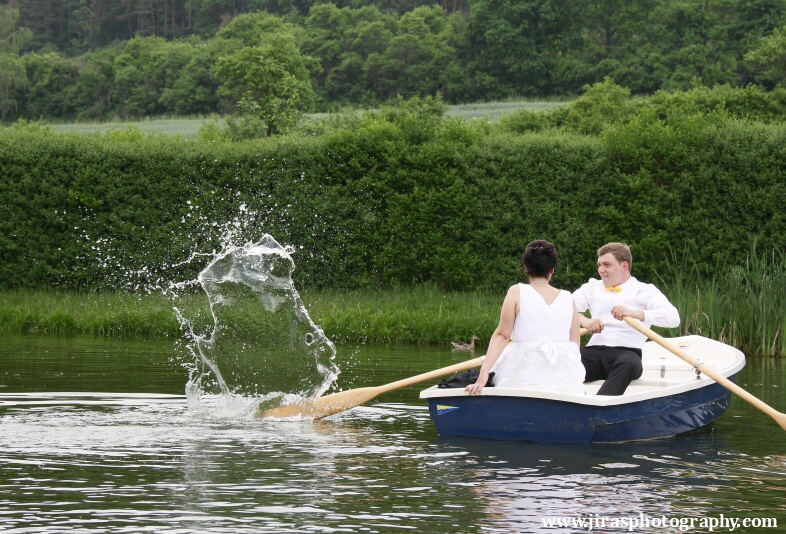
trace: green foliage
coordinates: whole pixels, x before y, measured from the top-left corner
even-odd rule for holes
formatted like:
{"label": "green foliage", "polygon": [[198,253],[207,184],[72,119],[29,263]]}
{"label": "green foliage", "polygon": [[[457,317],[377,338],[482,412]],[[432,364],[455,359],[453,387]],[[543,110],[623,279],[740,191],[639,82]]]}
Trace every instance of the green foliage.
{"label": "green foliage", "polygon": [[515,133],[521,134],[529,132],[537,132],[545,129],[552,125],[547,114],[539,111],[534,111],[526,109],[521,109],[500,118],[499,123],[499,127],[503,130]]}
{"label": "green foliage", "polygon": [[128,41],[113,63],[113,83],[116,101],[115,107],[122,116],[133,117],[156,115],[168,112],[177,113],[197,113],[214,111],[221,106],[215,94],[220,82],[212,72],[217,56],[222,50],[219,42],[212,42],[208,45],[196,38],[169,42],[159,37],[138,37]]}
{"label": "green foliage", "polygon": [[786,25],[782,28],[775,28],[770,36],[761,38],[756,47],[748,52],[745,56],[745,60],[752,64],[754,68],[760,75],[761,79],[769,81],[776,84],[780,84],[786,81]]}
{"label": "green foliage", "polygon": [[[161,294],[147,295],[120,293],[115,294],[42,291],[23,291],[4,292],[0,301],[0,331],[4,332],[65,335],[86,334],[105,337],[142,338],[169,336],[179,336],[181,330],[169,300]],[[193,296],[194,306],[206,307],[206,299]]]}
{"label": "green foliage", "polygon": [[[519,95],[529,96],[555,93],[557,67],[569,51],[581,47],[583,13],[590,3],[547,0],[522,2],[503,0],[477,0],[472,3],[467,26],[467,45],[464,50],[469,54],[468,66],[474,75],[471,91],[477,99],[500,99],[508,96]],[[560,91],[573,91],[585,83],[574,79],[569,87],[560,87]]]}
{"label": "green foliage", "polygon": [[8,118],[17,116],[17,112],[20,105],[24,100],[26,92],[30,85],[26,75],[24,64],[18,56],[19,51],[32,36],[29,29],[19,27],[19,10],[9,5],[2,5],[0,9],[0,118],[4,120]]}
{"label": "green foliage", "polygon": [[628,99],[630,95],[630,90],[615,84],[610,78],[606,77],[603,82],[599,82],[592,85],[584,86],[584,94],[573,101],[569,105],[555,109],[550,114],[549,119],[556,125],[581,134],[596,135],[600,134],[607,126],[621,122],[625,119],[628,113]]}
{"label": "green foliage", "polygon": [[0,53],[0,118],[5,119],[16,116],[19,105],[29,84],[26,75],[24,67],[21,61],[15,55]]}
{"label": "green foliage", "polygon": [[607,77],[603,82],[584,87],[585,93],[568,104],[542,112],[520,109],[500,118],[499,125],[502,130],[518,133],[535,132],[551,128],[556,128],[587,135],[600,135],[606,128],[632,122],[634,131],[640,126],[647,128],[643,123],[654,117],[666,122],[670,120],[682,120],[686,117],[717,115],[728,118],[746,119],[766,123],[786,121],[786,88],[767,91],[760,86],[750,85],[744,88],[734,88],[728,85],[695,88],[688,91],[659,91],[651,97],[631,99],[629,90],[616,84]]}
{"label": "green foliage", "polygon": [[[665,266],[657,280],[658,285],[681,312],[682,325],[670,331],[672,335],[699,334],[739,347],[749,356],[786,356],[786,342],[782,334],[786,326],[783,310],[786,305],[786,256],[779,250],[764,251],[754,239],[746,252],[738,256],[720,256],[710,273],[702,273],[691,255],[670,246],[665,252]],[[480,346],[484,346],[497,324],[504,291],[447,291],[428,283],[406,288],[345,290],[307,289],[300,295],[312,319],[332,341],[339,343],[430,344],[447,345],[452,341],[467,341],[473,334],[481,337]],[[177,337],[182,333],[172,309],[174,305],[191,319],[194,331],[209,334],[214,322],[205,296],[201,289],[182,292],[174,302],[160,293],[145,294],[14,290],[3,292],[0,299],[0,332],[48,334],[89,334],[106,337]],[[231,318],[238,326],[259,321],[258,317],[243,317],[242,313]]]}
{"label": "green foliage", "polygon": [[231,141],[226,128],[219,126],[215,120],[207,122],[200,127],[197,134],[198,140],[205,142],[212,142]]}
{"label": "green foliage", "polygon": [[160,37],[137,37],[125,43],[121,50],[111,48],[84,55],[79,61],[74,62],[75,79],[62,94],[74,98],[77,112],[86,117],[101,117],[111,111],[124,117],[140,117],[170,113],[207,113],[220,109],[221,103],[215,94],[219,84],[212,72],[220,47],[218,42],[204,43],[196,38],[173,41],[167,41]]}
{"label": "green foliage", "polygon": [[118,51],[110,48],[86,54],[77,62],[78,78],[73,86],[69,87],[66,92],[68,99],[76,113],[76,118],[81,120],[92,119],[103,119],[115,110],[114,87],[114,62]]}
{"label": "green foliage", "polygon": [[783,333],[786,328],[786,317],[783,312],[786,305],[786,255],[778,248],[765,253],[757,240],[751,240],[748,251],[738,255],[720,256],[713,270],[709,273],[702,273],[691,256],[685,252],[670,251],[663,287],[673,303],[681,310],[682,324],[679,333],[703,335],[738,347],[747,354],[772,357],[786,355],[786,342]]}
{"label": "green foliage", "polygon": [[166,75],[161,67],[163,62],[164,49],[168,46],[165,39],[158,37],[138,37],[129,41],[115,62],[115,81],[117,89],[117,96],[121,102],[120,107],[121,116],[132,117],[144,116],[150,114],[162,113],[162,109],[158,104],[158,98],[164,87]]}
{"label": "green foliage", "polygon": [[27,28],[19,26],[19,18],[20,14],[18,9],[12,5],[2,5],[0,8],[0,54],[5,54],[16,55],[31,40],[33,35],[31,31]]}
{"label": "green foliage", "polygon": [[0,165],[5,179],[0,183],[0,273],[5,287],[138,288],[194,277],[201,261],[190,260],[192,253],[221,250],[226,242],[244,243],[269,232],[281,242],[295,245],[296,283],[305,288],[391,288],[429,283],[451,290],[486,288],[498,292],[519,279],[518,257],[528,241],[542,237],[557,243],[562,258],[554,280],[562,287],[576,287],[595,273],[594,252],[601,243],[617,239],[633,246],[636,276],[651,281],[664,269],[669,245],[690,253],[702,273],[712,272],[720,256],[747,252],[750,236],[759,234],[763,249],[786,248],[782,208],[786,126],[737,119],[727,111],[681,113],[641,105],[624,120],[607,125],[599,136],[580,135],[563,129],[521,134],[490,128],[486,123],[443,118],[444,105],[437,97],[402,101],[373,113],[345,115],[342,123],[292,135],[240,143],[226,142],[218,128],[203,131],[203,140],[155,137],[131,129],[107,135],[58,134],[31,124],[0,130]]}
{"label": "green foliage", "polygon": [[217,56],[223,53],[219,42],[203,43],[199,40],[191,39],[186,42],[173,43],[169,48],[165,62],[166,80],[158,101],[164,110],[179,115],[209,114],[225,108],[224,104],[217,95],[220,83],[213,71]]}
{"label": "green foliage", "polygon": [[629,99],[630,91],[616,84],[608,77],[602,82],[584,86],[584,94],[574,100],[567,105],[552,109],[545,113],[522,109],[502,118],[499,122],[501,129],[517,133],[535,132],[550,128],[562,128],[568,131],[586,135],[598,135],[608,126],[623,122],[630,113]]}
{"label": "green foliage", "polygon": [[663,119],[680,115],[723,113],[736,118],[753,120],[766,123],[786,121],[786,88],[781,88],[771,91],[766,91],[761,86],[750,85],[744,88],[734,88],[728,85],[721,85],[710,88],[700,87],[683,92],[671,92],[659,91],[651,98],[639,100],[633,103],[634,111],[646,113],[649,109]]}
{"label": "green foliage", "polygon": [[[19,10],[3,7],[0,22],[0,86],[12,92],[0,92],[3,119],[145,117],[167,114],[229,114],[244,101],[244,119],[236,119],[232,137],[248,136],[266,123],[272,131],[291,121],[289,109],[337,110],[345,106],[372,107],[399,97],[439,95],[450,104],[528,97],[573,96],[609,77],[636,95],[720,86],[743,87],[753,83],[772,89],[783,83],[783,29],[786,22],[786,3],[775,1],[642,0],[638,2],[579,0],[480,0],[436,5],[419,0],[400,2],[304,3],[253,1],[227,3],[213,0],[152,4],[140,10],[133,1],[111,0],[99,3],[52,0],[45,3],[21,0]],[[600,132],[601,121],[589,122],[587,113],[580,113],[584,123],[566,125],[576,131]],[[521,116],[519,126],[507,125],[514,131],[542,130],[534,117]],[[12,60],[25,62],[32,51],[27,81],[19,80]],[[260,77],[259,86],[242,78],[243,65]],[[275,121],[260,111],[275,108]],[[58,13],[56,25],[51,14]]]}
{"label": "green foliage", "polygon": [[[246,47],[232,55],[222,57],[216,68],[217,75],[222,81],[221,93],[231,98],[237,98],[237,109],[242,118],[247,120],[244,130],[249,133],[259,129],[263,135],[271,135],[285,131],[297,124],[301,111],[308,108],[313,100],[313,92],[308,78],[309,58],[300,55],[296,50],[271,43],[264,47]],[[249,137],[261,137],[257,134]]]}
{"label": "green foliage", "polygon": [[327,290],[305,292],[301,297],[313,320],[322,327],[328,337],[338,343],[436,344],[448,346],[452,341],[466,341],[473,335],[477,335],[482,339],[478,346],[485,344],[499,322],[499,312],[504,294],[477,291],[447,292],[432,284],[423,284],[408,289],[398,288],[384,291],[366,290],[344,291],[339,292]]}
{"label": "green foliage", "polygon": [[302,54],[295,43],[292,27],[276,17],[265,14],[240,16],[218,34],[220,38],[241,43],[239,48],[219,58],[215,68],[215,74],[221,82],[219,93],[236,103],[239,120],[227,120],[227,136],[232,140],[250,139],[268,136],[289,130],[298,123],[301,112],[312,108],[315,97],[310,78],[312,72],[317,69],[317,60]]}
{"label": "green foliage", "polygon": [[22,60],[26,70],[29,84],[27,90],[26,114],[31,117],[68,117],[76,114],[68,93],[65,89],[74,85],[78,77],[78,70],[76,64],[73,60],[65,59],[54,53],[39,55],[34,53],[23,56]]}
{"label": "green foliage", "polygon": [[702,273],[712,272],[718,259],[729,254],[734,257],[747,252],[751,237],[761,235],[760,243],[767,249],[783,247],[779,238],[774,236],[783,220],[777,200],[786,193],[786,187],[781,178],[784,150],[781,144],[786,131],[783,125],[772,126],[730,119],[723,113],[683,115],[672,115],[665,121],[650,111],[637,116],[627,124],[607,130],[603,137],[604,146],[619,175],[620,190],[614,192],[627,200],[628,210],[615,213],[618,221],[646,239],[645,248],[650,250],[647,261],[658,261],[657,252],[666,250],[669,245],[685,251],[693,258]]}
{"label": "green foliage", "polygon": [[406,100],[400,97],[384,106],[377,111],[369,114],[371,118],[379,117],[398,126],[409,142],[419,144],[428,140],[442,125],[442,118],[447,108],[439,96],[422,98],[416,97]]}

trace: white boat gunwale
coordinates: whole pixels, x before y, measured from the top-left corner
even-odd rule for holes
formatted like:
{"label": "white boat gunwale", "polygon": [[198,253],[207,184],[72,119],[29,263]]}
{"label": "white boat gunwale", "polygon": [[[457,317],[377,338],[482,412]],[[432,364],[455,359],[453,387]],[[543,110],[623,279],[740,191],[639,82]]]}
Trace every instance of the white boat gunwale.
{"label": "white boat gunwale", "polygon": [[[603,381],[585,383],[585,395],[576,395],[561,393],[519,389],[490,387],[484,388],[480,395],[488,397],[522,397],[544,399],[593,406],[613,406],[662,398],[709,386],[716,382],[702,373],[697,379],[696,369],[664,348],[651,341],[647,341],[643,350],[643,361],[644,371],[641,378],[633,381],[624,394],[619,396],[599,396],[595,394]],[[692,354],[699,362],[710,367],[727,378],[732,377],[745,366],[745,356],[741,351],[723,343],[701,336],[693,335],[670,338],[671,342],[690,354],[695,351],[701,354]],[[463,388],[438,388],[436,385],[420,392],[420,398],[426,399],[460,397],[468,395]]]}

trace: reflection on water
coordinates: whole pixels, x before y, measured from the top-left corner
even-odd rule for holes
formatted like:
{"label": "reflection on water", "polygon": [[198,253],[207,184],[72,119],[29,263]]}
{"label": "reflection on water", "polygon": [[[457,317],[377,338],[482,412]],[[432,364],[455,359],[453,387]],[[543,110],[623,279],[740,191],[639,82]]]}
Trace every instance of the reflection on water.
{"label": "reflection on water", "polygon": [[4,335],[0,341],[0,394],[7,392],[39,392],[44,391],[158,393],[183,394],[188,376],[177,362],[174,340],[117,340],[82,336],[72,337],[43,337]]}
{"label": "reflection on water", "polygon": [[[286,421],[254,420],[237,413],[190,412],[182,388],[183,372],[166,364],[172,346],[112,355],[111,344],[80,345],[80,359],[93,359],[91,364],[64,365],[79,340],[46,341],[48,357],[29,339],[23,356],[0,342],[0,449],[0,532],[331,532],[581,532],[581,528],[544,528],[545,518],[700,517],[777,518],[786,525],[786,434],[765,416],[736,399],[712,431],[661,441],[615,445],[545,445],[438,437],[424,405],[417,397],[417,388],[372,404],[321,421],[295,420]],[[343,387],[381,384],[448,364],[462,357],[434,350],[358,348],[347,350],[341,363]],[[740,379],[752,393],[775,406],[780,390],[751,363]],[[121,366],[125,359],[161,390],[125,388],[107,369]],[[40,392],[24,376],[47,377]],[[38,361],[35,367],[19,365],[27,355]],[[679,532],[673,527],[637,531]],[[88,371],[93,388],[80,376]]]}
{"label": "reflection on water", "polygon": [[[478,492],[491,499],[489,522],[501,532],[517,531],[524,525],[541,525],[544,518],[580,518],[606,521],[607,528],[614,520],[631,522],[665,517],[676,521],[682,518],[718,516],[722,513],[734,517],[785,517],[786,501],[781,493],[785,483],[777,472],[768,470],[753,478],[747,471],[748,455],[724,451],[726,444],[717,432],[706,432],[664,441],[623,444],[545,446],[547,445],[486,442],[469,440],[452,443],[467,448],[480,460],[477,470]],[[746,491],[759,491],[764,483],[772,483],[781,490],[757,496]],[[786,465],[786,456],[780,455],[773,460],[782,468]],[[602,530],[596,522],[594,530]]]}

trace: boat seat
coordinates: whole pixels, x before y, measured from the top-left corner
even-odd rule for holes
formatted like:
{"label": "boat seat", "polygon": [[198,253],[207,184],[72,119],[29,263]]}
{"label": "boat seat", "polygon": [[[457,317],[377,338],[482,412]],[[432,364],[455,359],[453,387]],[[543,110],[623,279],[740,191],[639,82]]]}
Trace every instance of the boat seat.
{"label": "boat seat", "polygon": [[629,386],[652,386],[661,387],[672,386],[680,384],[685,383],[684,381],[678,381],[662,379],[636,379],[638,380],[633,380]]}
{"label": "boat seat", "polygon": [[[646,391],[681,384],[685,381],[662,378],[641,378],[632,381],[626,390],[626,393],[632,393],[638,391]],[[605,380],[596,380],[598,381],[586,382],[584,384],[585,393],[593,395],[598,393],[597,392],[603,384]]]}
{"label": "boat seat", "polygon": [[692,369],[692,366],[691,366],[685,362],[679,362],[667,363],[663,364],[655,362],[656,363],[643,363],[643,370],[655,370],[659,372],[662,370],[665,371],[683,371],[687,369]]}

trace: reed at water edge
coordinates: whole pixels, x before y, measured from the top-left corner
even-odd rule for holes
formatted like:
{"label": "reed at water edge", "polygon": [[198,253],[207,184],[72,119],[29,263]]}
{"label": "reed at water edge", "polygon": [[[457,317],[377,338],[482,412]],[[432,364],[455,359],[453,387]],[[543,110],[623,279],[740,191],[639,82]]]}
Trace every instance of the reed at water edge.
{"label": "reed at water edge", "polygon": [[786,254],[779,251],[760,252],[754,242],[747,256],[733,261],[719,262],[711,276],[700,275],[691,258],[677,258],[673,253],[666,272],[659,283],[663,291],[680,311],[682,320],[680,330],[674,329],[674,333],[696,334],[718,340],[738,348],[748,356],[786,356]]}
{"label": "reed at water edge", "polygon": [[[665,335],[699,334],[739,348],[749,356],[786,356],[786,255],[780,252],[759,253],[754,246],[744,261],[720,263],[710,276],[700,274],[690,258],[671,257],[667,270],[656,283],[680,311],[682,322],[680,328],[661,331]],[[410,288],[353,291],[311,290],[301,292],[301,298],[312,319],[335,343],[412,344],[449,345],[451,341],[469,341],[474,334],[482,340],[478,344],[481,353],[497,325],[504,292],[485,291],[467,292],[444,292],[435,286],[427,284]],[[18,290],[0,293],[0,332],[66,335],[75,334],[115,337],[180,337],[183,333],[173,311],[173,302],[163,294],[81,293]],[[203,324],[195,325],[198,331],[209,332],[211,319],[206,298],[196,293],[180,300],[177,306],[189,308],[189,316],[198,318]]]}

